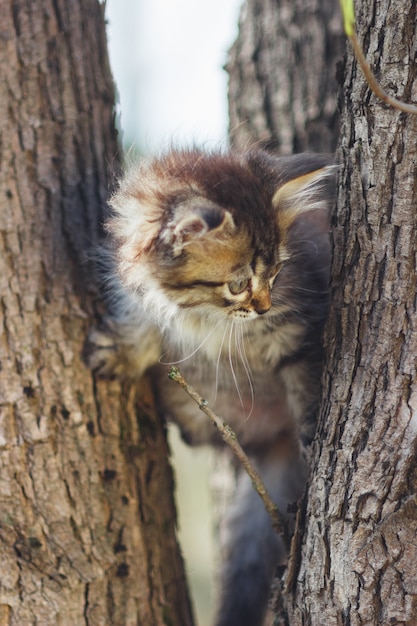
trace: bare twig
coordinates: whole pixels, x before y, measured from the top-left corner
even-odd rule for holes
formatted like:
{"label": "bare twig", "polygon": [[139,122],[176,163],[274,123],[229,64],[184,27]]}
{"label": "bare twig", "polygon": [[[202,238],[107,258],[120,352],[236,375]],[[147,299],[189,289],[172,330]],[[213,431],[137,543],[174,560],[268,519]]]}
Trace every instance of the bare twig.
{"label": "bare twig", "polygon": [[340,0],[344,22],[344,29],[347,36],[351,42],[354,52],[365,76],[367,83],[375,95],[384,102],[393,107],[406,113],[417,114],[417,106],[410,104],[404,103],[386,93],[382,88],[376,79],[366,59],[360,44],[357,38],[355,30],[355,18],[353,0]]}
{"label": "bare twig", "polygon": [[288,543],[288,534],[286,521],[271,498],[265,486],[261,477],[240,445],[234,432],[224,421],[211,410],[206,400],[190,385],[187,382],[177,367],[173,366],[169,368],[168,377],[178,383],[185,391],[197,404],[200,410],[204,412],[218,429],[224,441],[228,444],[251,479],[254,487],[261,498],[268,513],[271,518],[273,527],[276,532],[283,536],[284,540]]}

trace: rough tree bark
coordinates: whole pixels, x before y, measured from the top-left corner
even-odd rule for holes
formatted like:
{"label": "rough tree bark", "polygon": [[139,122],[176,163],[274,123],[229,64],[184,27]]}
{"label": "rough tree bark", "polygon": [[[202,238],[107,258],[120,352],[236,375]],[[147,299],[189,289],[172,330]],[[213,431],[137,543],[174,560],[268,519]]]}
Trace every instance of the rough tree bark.
{"label": "rough tree bark", "polygon": [[[343,71],[342,114],[338,156],[341,166],[336,214],[333,223],[334,259],[332,272],[333,298],[326,335],[327,359],[324,378],[322,410],[312,456],[312,469],[307,496],[301,508],[287,576],[287,624],[316,626],[353,625],[385,626],[389,624],[414,626],[417,618],[417,507],[416,503],[417,379],[416,278],[417,119],[384,106],[372,96],[350,50]],[[321,33],[331,4],[323,1],[312,15],[307,12],[316,4],[285,1],[249,0],[229,68],[231,80],[231,130],[235,143],[242,144],[274,135],[279,149],[329,149],[334,142],[326,127],[333,131],[335,93],[324,75],[330,68],[320,51],[328,37]],[[404,100],[417,102],[416,27],[416,1],[367,0],[357,4],[358,36],[382,86]],[[303,64],[277,65],[274,55],[282,49],[289,59],[300,44],[298,59],[304,59]],[[321,139],[309,133],[314,106],[319,113],[316,123]],[[278,25],[285,23],[284,44],[279,43]],[[304,5],[306,20],[299,22],[298,5]],[[320,55],[313,61],[313,49]]]}
{"label": "rough tree bark", "polygon": [[104,6],[95,0],[0,0],[0,161],[0,354],[0,625],[23,626],[34,624],[59,626],[188,625],[192,624],[181,559],[175,540],[172,481],[163,427],[153,413],[151,395],[145,385],[137,398],[133,389],[115,384],[96,383],[81,361],[82,345],[94,314],[88,265],[83,255],[98,238],[111,174],[118,151],[113,117],[114,92],[107,59],[104,22]]}
{"label": "rough tree bark", "polygon": [[277,150],[282,154],[305,151],[333,152],[336,146],[338,125],[336,71],[336,66],[344,49],[344,41],[337,2],[330,0],[247,0],[241,13],[239,24],[239,36],[231,51],[227,67],[229,74],[229,107],[231,140],[233,145],[242,146],[258,141],[274,141]]}
{"label": "rough tree bark", "polygon": [[[416,362],[417,346],[416,206],[417,192],[417,118],[386,107],[372,96],[356,63],[349,52],[345,70],[343,107],[339,151],[341,166],[337,207],[334,226],[333,298],[326,339],[328,358],[324,381],[323,406],[315,452],[316,457],[305,516],[305,531],[299,556],[301,560],[294,582],[290,624],[330,625],[416,625],[417,615],[417,516],[416,490],[417,396]],[[408,102],[417,101],[416,28],[417,1],[412,0],[394,4],[370,1],[358,4],[358,35],[368,59],[385,89]]]}

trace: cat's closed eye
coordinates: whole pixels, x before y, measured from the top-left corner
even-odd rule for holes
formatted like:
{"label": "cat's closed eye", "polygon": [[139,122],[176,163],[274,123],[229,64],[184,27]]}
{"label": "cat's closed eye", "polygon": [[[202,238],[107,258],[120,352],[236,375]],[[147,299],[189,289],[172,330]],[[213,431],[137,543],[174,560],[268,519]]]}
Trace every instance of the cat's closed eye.
{"label": "cat's closed eye", "polygon": [[249,278],[243,278],[241,279],[232,281],[228,283],[228,287],[231,293],[231,294],[236,295],[243,293],[248,287],[249,283]]}

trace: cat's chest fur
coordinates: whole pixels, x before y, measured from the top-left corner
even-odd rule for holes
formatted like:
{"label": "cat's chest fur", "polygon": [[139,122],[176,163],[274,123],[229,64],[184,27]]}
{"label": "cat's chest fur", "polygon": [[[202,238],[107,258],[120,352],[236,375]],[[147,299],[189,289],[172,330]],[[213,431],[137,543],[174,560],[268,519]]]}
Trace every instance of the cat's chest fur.
{"label": "cat's chest fur", "polygon": [[201,364],[207,363],[209,368],[219,362],[227,363],[230,368],[232,362],[242,362],[247,361],[253,373],[258,372],[263,375],[272,369],[284,358],[298,349],[302,342],[306,333],[306,329],[303,325],[292,320],[284,321],[276,316],[271,316],[247,322],[238,322],[227,320],[196,318],[198,319],[180,317],[172,320],[169,330],[165,331],[166,354],[162,357],[161,362],[170,362],[176,360],[186,363],[189,358],[195,355]]}
{"label": "cat's chest fur", "polygon": [[[303,325],[294,321],[283,322],[280,316],[272,316],[246,322],[203,323],[181,322],[180,328],[174,323],[166,337],[166,351],[161,359],[163,363],[177,363],[190,383],[207,399],[210,405],[235,430],[243,446],[261,446],[273,441],[284,431],[298,429],[308,408],[316,400],[316,388],[311,397],[307,390],[316,386],[316,380],[319,369],[307,372],[302,359],[291,362],[292,355],[297,354],[305,339],[306,330]],[[167,400],[170,416],[182,426],[185,422],[184,398],[177,404],[172,388]],[[195,427],[198,421],[194,415],[198,410],[187,406],[193,413],[193,426],[183,426],[186,432]]]}

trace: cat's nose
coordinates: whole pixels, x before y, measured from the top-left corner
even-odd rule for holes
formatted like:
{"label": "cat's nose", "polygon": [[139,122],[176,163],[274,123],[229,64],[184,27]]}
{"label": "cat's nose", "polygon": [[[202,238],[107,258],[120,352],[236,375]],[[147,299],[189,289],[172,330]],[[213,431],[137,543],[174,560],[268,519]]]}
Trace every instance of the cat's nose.
{"label": "cat's nose", "polygon": [[256,296],[258,297],[253,298],[252,303],[257,313],[260,315],[264,314],[270,310],[271,306],[271,298],[269,290],[261,293]]}
{"label": "cat's nose", "polygon": [[256,308],[256,312],[260,315],[267,313],[270,310],[271,306],[266,307],[268,308]]}

